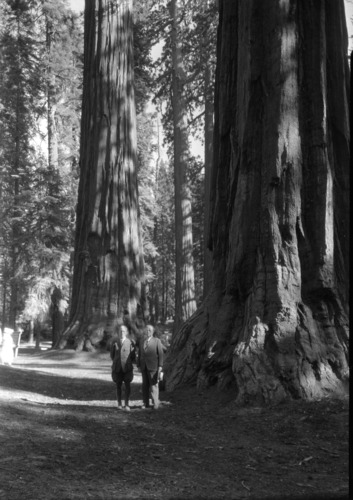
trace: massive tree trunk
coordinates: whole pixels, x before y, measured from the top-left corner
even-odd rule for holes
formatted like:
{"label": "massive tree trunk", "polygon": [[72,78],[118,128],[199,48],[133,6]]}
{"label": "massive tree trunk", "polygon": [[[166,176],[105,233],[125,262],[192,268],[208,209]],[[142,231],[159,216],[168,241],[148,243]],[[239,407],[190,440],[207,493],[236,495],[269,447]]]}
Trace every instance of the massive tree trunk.
{"label": "massive tree trunk", "polygon": [[[21,215],[19,208],[18,208],[20,192],[20,171],[21,163],[23,153],[22,149],[27,138],[22,131],[26,121],[22,82],[17,83],[14,103],[15,112],[13,155],[11,163],[11,169],[13,201],[12,213],[13,217],[12,222],[11,264],[10,297],[9,326],[13,329],[15,328],[19,310],[19,285],[17,276],[19,265],[19,243],[21,235],[20,225],[18,219]],[[19,70],[21,60],[20,46],[21,36],[21,12],[18,11],[16,21],[16,37],[15,60]]]}
{"label": "massive tree trunk", "polygon": [[212,290],[198,311],[173,339],[166,369],[169,388],[193,380],[204,386],[231,387],[240,402],[279,400],[289,397],[309,399],[346,391],[348,375],[349,171],[349,146],[347,37],[343,0],[277,0],[249,1],[221,0],[217,48],[214,159],[211,183],[211,246],[213,254],[213,279]]}
{"label": "massive tree trunk", "polygon": [[[210,189],[211,173],[213,157],[214,110],[214,59],[210,57],[210,48],[209,32],[206,30],[203,36],[202,53],[202,58],[204,70],[204,105],[205,109],[204,128],[204,184],[205,188],[204,205],[204,246],[203,250],[204,258],[203,275],[204,273],[203,288],[203,297],[206,297],[211,288],[212,282],[212,254],[208,246],[210,234],[209,219],[210,221]],[[214,5],[214,0],[202,1],[201,7],[205,13],[209,10],[211,5]]]}
{"label": "massive tree trunk", "polygon": [[175,253],[176,269],[175,314],[175,331],[179,328],[186,319],[190,318],[196,309],[194,277],[194,267],[192,251],[193,247],[191,201],[191,194],[186,177],[189,152],[186,106],[183,90],[185,80],[179,32],[180,15],[179,10],[179,0],[171,0],[170,6],[172,22],[172,99],[174,136],[174,170],[175,192],[175,225],[176,249]]}
{"label": "massive tree trunk", "polygon": [[206,63],[205,69],[204,86],[205,112],[204,135],[204,151],[205,189],[205,201],[204,218],[205,222],[204,227],[204,289],[203,296],[206,297],[212,285],[212,254],[207,244],[209,237],[209,227],[208,223],[210,214],[210,180],[213,155],[213,134],[214,114],[213,97],[211,92],[212,84],[211,86],[212,70],[210,64]]}
{"label": "massive tree trunk", "polygon": [[139,328],[142,314],[141,299],[141,281],[143,274],[143,262],[139,224],[136,173],[136,120],[133,83],[132,22],[132,1],[95,0],[86,2],[85,13],[85,38],[84,83],[81,134],[80,161],[81,170],[78,201],[71,314],[70,324],[59,346],[64,347],[69,340],[77,349],[84,348],[88,349],[108,341],[117,325],[123,321],[128,322],[136,332]]}

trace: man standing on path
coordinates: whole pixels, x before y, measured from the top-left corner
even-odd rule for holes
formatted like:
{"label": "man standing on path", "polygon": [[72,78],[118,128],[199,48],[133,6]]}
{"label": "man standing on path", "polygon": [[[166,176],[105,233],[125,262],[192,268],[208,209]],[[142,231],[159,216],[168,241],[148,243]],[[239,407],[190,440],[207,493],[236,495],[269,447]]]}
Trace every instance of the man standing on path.
{"label": "man standing on path", "polygon": [[131,390],[130,385],[133,379],[133,363],[135,360],[135,344],[129,337],[129,331],[126,325],[121,325],[120,330],[120,338],[112,344],[110,351],[110,356],[113,361],[112,370],[112,376],[113,380],[116,384],[117,403],[118,409],[122,409],[122,387],[123,381],[125,386],[125,410],[130,412],[129,399]]}
{"label": "man standing on path", "polygon": [[142,375],[142,386],[143,408],[149,408],[149,396],[151,392],[151,396],[154,408],[156,411],[159,407],[159,389],[158,385],[159,379],[163,366],[163,347],[161,341],[157,338],[153,336],[154,328],[152,325],[147,325],[144,338],[140,340],[139,357],[139,364]]}

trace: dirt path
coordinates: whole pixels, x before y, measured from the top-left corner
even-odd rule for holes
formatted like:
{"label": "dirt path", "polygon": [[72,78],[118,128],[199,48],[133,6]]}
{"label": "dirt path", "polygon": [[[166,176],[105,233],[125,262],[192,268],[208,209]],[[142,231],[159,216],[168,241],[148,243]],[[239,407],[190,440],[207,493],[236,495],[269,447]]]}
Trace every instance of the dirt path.
{"label": "dirt path", "polygon": [[313,403],[296,402],[264,408],[239,408],[232,402],[230,393],[221,395],[212,391],[202,392],[186,387],[173,393],[161,393],[162,405],[159,411],[141,410],[140,374],[136,371],[132,393],[132,412],[118,411],[115,406],[115,387],[110,378],[110,362],[108,354],[75,353],[71,351],[44,351],[37,353],[32,349],[22,349],[13,367],[0,366],[0,499],[12,500],[91,499],[213,499],[348,499],[348,400],[325,400]]}

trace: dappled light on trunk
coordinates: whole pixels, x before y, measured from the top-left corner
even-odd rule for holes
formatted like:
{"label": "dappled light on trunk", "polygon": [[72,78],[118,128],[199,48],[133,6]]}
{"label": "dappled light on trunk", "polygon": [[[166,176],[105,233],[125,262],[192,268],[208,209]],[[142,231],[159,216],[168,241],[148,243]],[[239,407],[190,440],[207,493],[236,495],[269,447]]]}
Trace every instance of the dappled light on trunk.
{"label": "dappled light on trunk", "polygon": [[124,320],[137,332],[142,311],[141,304],[141,281],[143,274],[143,262],[139,223],[136,172],[136,123],[133,82],[132,23],[132,2],[122,1],[117,3],[106,0],[86,2],[85,17],[85,58],[80,161],[81,171],[78,202],[71,322],[60,343],[61,347],[71,343],[77,348],[88,349],[105,344],[114,332],[117,325]]}
{"label": "dappled light on trunk", "polygon": [[170,4],[170,10],[172,26],[172,102],[173,116],[174,146],[175,220],[175,255],[176,277],[175,304],[175,320],[174,327],[176,331],[195,311],[196,307],[194,278],[193,245],[191,201],[191,196],[187,173],[188,162],[190,161],[187,119],[187,110],[183,87],[185,83],[185,73],[183,64],[179,25],[181,15],[180,11],[179,0],[172,0]]}
{"label": "dappled light on trunk", "polygon": [[213,279],[210,291],[201,308],[175,335],[167,361],[167,377],[170,389],[181,383],[195,381],[199,387],[217,385],[220,389],[230,388],[241,402],[280,400],[288,397],[310,399],[332,394],[346,394],[348,381],[348,233],[349,193],[348,66],[345,56],[347,44],[343,2],[272,1],[256,2],[239,2],[223,0],[220,4],[216,82],[214,159],[211,177],[210,242],[213,258]]}

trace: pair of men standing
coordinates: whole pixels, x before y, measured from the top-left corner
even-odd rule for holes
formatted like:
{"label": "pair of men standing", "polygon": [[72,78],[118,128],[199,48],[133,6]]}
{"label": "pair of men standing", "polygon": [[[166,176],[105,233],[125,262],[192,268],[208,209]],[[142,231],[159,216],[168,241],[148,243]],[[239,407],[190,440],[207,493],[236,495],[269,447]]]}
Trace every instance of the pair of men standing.
{"label": "pair of men standing", "polygon": [[[140,342],[137,363],[141,370],[142,378],[142,390],[143,408],[149,408],[149,398],[151,394],[154,409],[159,409],[159,382],[163,366],[163,356],[164,350],[161,341],[157,338],[153,336],[154,328],[152,325],[147,325],[144,337]],[[130,411],[129,400],[131,389],[131,383],[133,379],[133,367],[132,363],[136,360],[136,347],[134,341],[129,336],[128,328],[124,325],[120,326],[121,338],[111,346],[110,354],[113,361],[112,370],[112,377],[116,385],[118,409],[122,409],[122,387],[123,381],[125,386],[125,410]]]}

